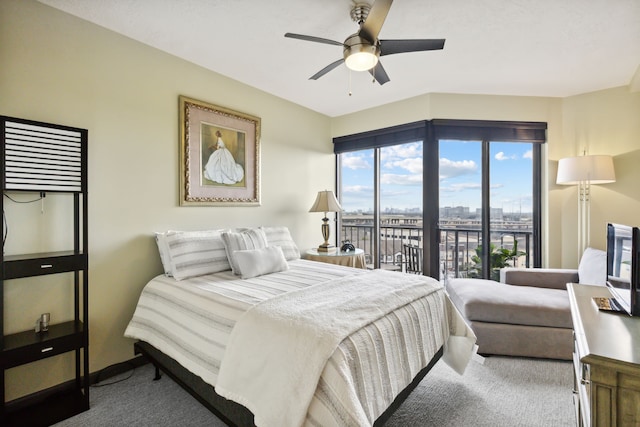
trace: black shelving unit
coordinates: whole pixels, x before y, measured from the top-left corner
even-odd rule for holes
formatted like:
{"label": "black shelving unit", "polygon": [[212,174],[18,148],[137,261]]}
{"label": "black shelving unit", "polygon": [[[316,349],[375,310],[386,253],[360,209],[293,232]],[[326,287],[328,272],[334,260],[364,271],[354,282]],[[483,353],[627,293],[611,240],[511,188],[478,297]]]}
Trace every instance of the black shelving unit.
{"label": "black shelving unit", "polygon": [[[0,336],[0,366],[2,370],[0,392],[3,404],[0,413],[0,426],[47,426],[89,409],[88,296],[87,155],[88,130],[4,116],[0,116],[0,161],[3,196],[0,200],[0,207],[4,210],[4,194],[27,192],[43,196],[47,193],[61,193],[73,198],[74,205],[73,238],[73,248],[68,251],[4,256],[5,247],[0,255],[0,324],[2,332]],[[28,285],[30,277],[73,272],[74,278],[74,307],[73,320],[49,325],[48,331],[36,333],[34,329],[6,335],[4,325],[4,280],[19,279],[12,286]],[[5,402],[5,370],[68,352],[75,352],[75,380],[33,394],[19,399],[19,403]]]}

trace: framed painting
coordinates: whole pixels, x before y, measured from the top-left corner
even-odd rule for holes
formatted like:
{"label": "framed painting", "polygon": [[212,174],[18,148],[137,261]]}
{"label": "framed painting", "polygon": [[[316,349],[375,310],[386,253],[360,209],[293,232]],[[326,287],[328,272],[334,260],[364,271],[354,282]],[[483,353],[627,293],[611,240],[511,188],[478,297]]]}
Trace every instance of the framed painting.
{"label": "framed painting", "polygon": [[260,118],[182,96],[179,96],[180,118],[180,206],[260,206]]}

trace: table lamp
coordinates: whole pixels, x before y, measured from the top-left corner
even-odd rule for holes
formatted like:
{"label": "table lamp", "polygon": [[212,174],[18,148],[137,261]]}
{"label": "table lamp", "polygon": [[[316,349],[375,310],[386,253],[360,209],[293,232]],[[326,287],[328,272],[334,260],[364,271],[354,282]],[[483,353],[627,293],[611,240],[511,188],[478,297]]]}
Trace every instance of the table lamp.
{"label": "table lamp", "polygon": [[325,242],[318,247],[318,252],[330,252],[335,251],[335,247],[329,243],[330,231],[327,214],[327,212],[341,212],[342,208],[338,202],[333,191],[324,190],[326,191],[319,191],[315,201],[309,212],[324,212],[324,215],[322,227],[322,235]]}

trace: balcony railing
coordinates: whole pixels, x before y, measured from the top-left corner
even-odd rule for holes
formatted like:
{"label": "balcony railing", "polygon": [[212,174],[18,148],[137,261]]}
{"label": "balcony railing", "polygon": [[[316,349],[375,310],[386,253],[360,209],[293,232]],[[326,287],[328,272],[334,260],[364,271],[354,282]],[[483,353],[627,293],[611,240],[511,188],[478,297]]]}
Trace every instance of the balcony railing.
{"label": "balcony railing", "polygon": [[[473,261],[473,257],[477,255],[476,250],[481,243],[482,230],[475,228],[449,227],[441,227],[439,248],[440,258],[440,280],[456,277],[471,277],[477,274],[479,266]],[[380,225],[380,251],[379,258],[380,268],[401,271],[406,271],[406,261],[403,254],[403,245],[407,244],[423,248],[422,227],[407,225]],[[530,267],[533,261],[532,231],[527,229],[514,229],[514,227],[493,227],[491,231],[491,243],[496,248],[512,249],[517,240],[517,249],[525,254],[511,261],[509,265]],[[343,224],[341,228],[340,240],[350,240],[355,246],[364,250],[367,264],[371,269],[375,265],[373,256],[374,252],[373,225],[349,225]]]}

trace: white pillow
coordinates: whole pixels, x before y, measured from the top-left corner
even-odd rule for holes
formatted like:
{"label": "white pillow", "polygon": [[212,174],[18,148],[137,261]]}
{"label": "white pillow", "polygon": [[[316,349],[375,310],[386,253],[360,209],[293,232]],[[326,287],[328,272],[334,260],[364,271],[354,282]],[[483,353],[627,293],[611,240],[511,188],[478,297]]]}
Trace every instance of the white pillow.
{"label": "white pillow", "polygon": [[300,259],[300,252],[297,246],[293,240],[287,226],[274,226],[272,227],[261,227],[265,234],[268,246],[279,246],[281,247],[286,260]]}
{"label": "white pillow", "polygon": [[607,261],[606,252],[604,251],[588,247],[585,250],[580,261],[578,268],[578,273],[579,283],[585,284],[606,286],[607,270]]}
{"label": "white pillow", "polygon": [[279,246],[270,246],[265,248],[245,250],[238,250],[234,252],[234,258],[239,268],[242,279],[246,279],[266,274],[288,270],[289,267],[282,250]]}
{"label": "white pillow", "polygon": [[229,263],[234,274],[241,275],[241,270],[235,259],[235,252],[237,251],[253,249],[259,249],[267,247],[267,243],[265,234],[261,229],[253,228],[241,232],[229,231],[223,232],[221,236],[223,241]]}
{"label": "white pillow", "polygon": [[205,231],[181,232],[167,232],[164,239],[170,259],[171,269],[171,273],[176,280],[180,280],[192,277],[228,270],[231,268],[228,260],[224,242],[221,236],[225,230],[209,230]]}

